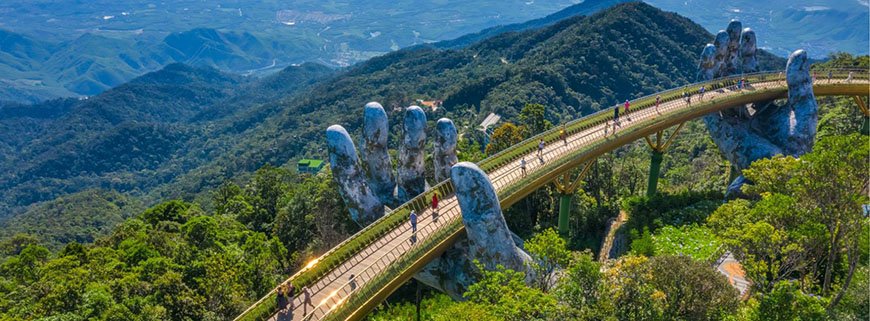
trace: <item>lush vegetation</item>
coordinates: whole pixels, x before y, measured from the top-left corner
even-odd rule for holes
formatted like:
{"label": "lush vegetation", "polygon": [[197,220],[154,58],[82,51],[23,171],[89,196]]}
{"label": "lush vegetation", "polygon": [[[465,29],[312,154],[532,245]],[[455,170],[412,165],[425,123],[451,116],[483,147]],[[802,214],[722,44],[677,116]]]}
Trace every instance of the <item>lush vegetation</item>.
{"label": "lush vegetation", "polygon": [[[177,64],[85,101],[60,100],[32,106],[5,104],[0,109],[0,212],[25,213],[5,220],[0,245],[0,320],[38,319],[57,320],[223,320],[232,318],[316,256],[342,242],[360,228],[350,221],[328,171],[316,176],[298,175],[283,165],[300,156],[324,158],[322,132],[326,124],[337,123],[359,132],[361,106],[369,100],[381,100],[393,116],[389,123],[396,130],[401,118],[391,109],[412,104],[417,99],[444,99],[444,108],[429,112],[429,120],[451,116],[465,131],[459,145],[460,159],[476,161],[565,121],[609,106],[613,102],[683,84],[692,79],[697,49],[712,36],[686,19],[634,2],[590,17],[572,17],[544,29],[501,35],[463,49],[443,50],[426,47],[402,51],[374,59],[333,77],[322,66],[302,65],[257,82]],[[732,175],[700,121],[690,121],[665,157],[658,196],[644,197],[649,151],[642,141],[628,145],[597,159],[573,196],[569,235],[555,234],[558,194],[547,186],[504,211],[511,229],[527,240],[525,247],[535,259],[536,278],[527,286],[523,274],[505,269],[480,270],[480,282],[466,293],[467,302],[455,303],[435,294],[426,299],[429,320],[577,319],[582,320],[722,320],[867,319],[868,306],[868,222],[859,215],[859,205],[869,202],[863,192],[867,173],[865,136],[852,135],[862,124],[850,99],[824,98],[816,152],[800,159],[778,158],[759,162],[744,173],[756,183],[746,191],[757,198],[722,203],[721,191]],[[369,229],[293,281],[299,286],[311,281],[405,217],[400,211],[377,229]],[[631,253],[602,267],[595,259],[608,221],[624,210],[630,218],[620,233],[631,240],[621,252]],[[727,249],[736,256],[753,282],[752,294],[742,303],[724,278],[709,266]],[[472,127],[490,111],[506,116],[485,149]],[[404,302],[371,316],[372,320],[407,319],[414,307]],[[867,58],[836,55],[828,65],[867,65]],[[141,197],[142,202],[128,195],[87,189],[97,185]],[[783,60],[763,55],[763,65],[781,67]],[[271,313],[271,300],[259,312]],[[139,203],[156,204],[143,211]],[[393,129],[393,143],[401,132]]]}
{"label": "lush vegetation", "polygon": [[[555,232],[548,231],[534,237],[527,244],[529,252],[540,262],[549,262],[564,271],[553,288],[526,285],[523,274],[500,267],[490,271],[481,268],[478,282],[465,293],[468,302],[457,303],[445,300],[437,295],[427,301],[427,307],[439,313],[424,314],[424,320],[441,320],[446,315],[460,320],[472,320],[465,316],[454,314],[456,309],[467,311],[468,315],[485,320],[719,320],[738,311],[737,295],[724,278],[707,265],[684,257],[667,255],[648,258],[641,256],[625,257],[602,273],[602,265],[595,261],[589,252],[570,252]],[[373,314],[370,320],[398,320],[413,314],[410,303]],[[547,269],[536,269],[541,273]]]}
{"label": "lush vegetation", "polygon": [[12,105],[0,107],[0,191],[0,217],[22,212],[31,204],[92,188],[101,188],[139,195],[157,186],[170,182],[175,176],[208,159],[232,141],[207,143],[211,136],[236,135],[278,111],[257,105],[285,96],[330,74],[330,70],[320,65],[305,65],[290,68],[266,79],[252,82],[211,69],[201,69],[174,64],[93,98],[85,100],[57,100],[30,106]]}
{"label": "lush vegetation", "polygon": [[128,218],[142,211],[142,205],[136,200],[116,192],[97,190],[89,190],[34,205],[17,217],[0,221],[0,240],[15,238],[37,237],[40,244],[53,251],[59,250],[68,243],[74,242],[84,244],[93,242],[100,237],[110,234],[118,225]]}
{"label": "lush vegetation", "polygon": [[[161,203],[133,216],[90,244],[83,244],[72,240],[57,251],[50,251],[44,245],[57,246],[60,239],[41,241],[21,233],[0,243],[0,312],[0,320],[40,319],[77,320],[224,320],[233,318],[312,257],[344,240],[354,229],[328,172],[317,176],[297,176],[283,169],[268,166],[259,170],[242,187],[228,181],[213,194],[218,209],[212,213],[204,211],[196,204],[175,200]],[[79,203],[45,204],[49,208]],[[117,204],[125,199],[106,199]],[[59,238],[67,234],[55,232]]]}
{"label": "lush vegetation", "polygon": [[[450,311],[462,309],[483,320],[823,320],[861,320],[866,318],[870,300],[867,294],[868,260],[870,221],[861,215],[861,205],[868,201],[864,188],[867,170],[866,155],[870,154],[864,135],[852,134],[820,138],[812,153],[803,156],[799,162],[789,156],[759,161],[743,173],[755,183],[746,190],[758,199],[729,201],[700,217],[690,214],[691,222],[684,220],[647,221],[646,236],[632,242],[632,253],[602,267],[589,252],[571,252],[562,238],[552,230],[542,231],[527,241],[525,247],[537,262],[534,267],[536,279],[527,287],[524,274],[502,268],[487,271],[480,267],[479,281],[465,293],[466,302],[456,303],[431,294],[423,306],[434,311],[422,315],[424,320],[439,320],[443,316],[469,320]],[[749,297],[741,301],[737,292],[711,265],[726,249],[742,263],[747,278],[753,282]],[[372,315],[371,320],[397,320],[414,316],[413,304],[402,303]],[[658,213],[667,213],[695,198],[698,194],[675,198]],[[547,273],[561,269],[557,283],[551,283]],[[649,251],[635,251],[635,243],[648,243]],[[663,202],[655,199],[637,203]],[[653,225],[656,233],[648,232]]]}

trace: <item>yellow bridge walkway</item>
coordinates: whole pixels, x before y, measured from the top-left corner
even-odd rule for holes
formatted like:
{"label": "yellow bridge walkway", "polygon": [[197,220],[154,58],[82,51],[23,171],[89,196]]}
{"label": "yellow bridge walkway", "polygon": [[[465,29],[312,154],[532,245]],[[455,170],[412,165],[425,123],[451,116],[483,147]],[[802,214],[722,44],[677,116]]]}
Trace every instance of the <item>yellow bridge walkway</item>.
{"label": "yellow bridge walkway", "polygon": [[[628,114],[620,107],[620,124],[613,133],[612,107],[566,124],[569,135],[565,143],[558,136],[559,127],[531,138],[483,161],[480,165],[487,173],[499,197],[502,207],[506,208],[562,174],[609,151],[662,130],[709,113],[748,103],[787,97],[787,86],[782,72],[764,72],[742,75],[748,84],[744,89],[736,88],[738,77],[723,78],[673,89],[633,100]],[[360,248],[351,256],[307,284],[299,284],[303,276],[343,246],[349,246],[350,240],[341,244],[286,281],[297,285],[292,311],[282,314],[274,314],[275,289],[239,316],[236,320],[360,320],[395,290],[429,262],[440,255],[464,234],[460,210],[450,182],[446,181],[386,215],[355,236],[387,223],[389,215],[403,209],[414,208],[418,213],[418,231],[413,237],[407,220],[385,232],[382,236]],[[835,70],[833,78],[817,79],[814,84],[815,96],[833,95],[862,96],[870,95],[870,83],[867,70]],[[431,210],[426,207],[428,197],[434,189],[442,195],[438,220],[433,220]],[[311,305],[305,305],[300,291],[301,285],[307,285],[311,295]],[[543,138],[546,143],[542,163],[537,158],[537,142]],[[527,161],[527,173],[524,177],[518,165],[522,157]],[[661,96],[662,102],[656,111],[655,105],[655,96]],[[699,92],[701,85],[707,88],[703,98]],[[690,103],[683,99],[683,91],[690,95]],[[819,73],[827,76],[827,70]]]}

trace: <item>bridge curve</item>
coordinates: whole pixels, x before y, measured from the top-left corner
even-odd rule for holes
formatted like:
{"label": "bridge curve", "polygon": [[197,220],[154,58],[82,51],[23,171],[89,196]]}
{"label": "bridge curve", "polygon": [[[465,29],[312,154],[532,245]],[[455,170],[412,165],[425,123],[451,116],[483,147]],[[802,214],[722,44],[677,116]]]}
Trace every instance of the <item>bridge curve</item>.
{"label": "bridge curve", "polygon": [[[465,232],[458,203],[449,180],[439,184],[392,211],[314,261],[284,282],[295,285],[297,295],[292,300],[292,315],[275,315],[274,289],[235,320],[360,320],[396,289],[432,260],[452,246]],[[622,126],[614,132],[605,133],[605,127],[612,128],[608,123],[612,118],[612,107],[565,124],[568,135],[567,144],[560,140],[558,127],[528,139],[482,161],[479,165],[488,175],[498,195],[503,208],[510,206],[562,174],[605,153],[654,133],[713,112],[749,103],[787,97],[788,90],[783,71],[754,73],[702,82],[661,92],[632,100],[630,113],[620,115]],[[834,70],[832,79],[817,79],[812,88],[816,96],[838,95],[855,96],[870,96],[870,72],[866,70]],[[432,220],[427,201],[435,190],[441,194],[439,220]],[[415,209],[420,217],[414,243],[406,220],[409,209]],[[544,163],[538,162],[535,154],[539,139],[545,140]],[[311,305],[306,305],[299,291],[305,285],[311,290]],[[518,170],[521,157],[528,160],[525,176]],[[735,88],[740,77],[748,83],[745,89]],[[690,93],[691,104],[682,99],[683,92]],[[662,99],[657,112],[654,107],[656,95]],[[702,99],[699,89],[703,86],[708,89]]]}

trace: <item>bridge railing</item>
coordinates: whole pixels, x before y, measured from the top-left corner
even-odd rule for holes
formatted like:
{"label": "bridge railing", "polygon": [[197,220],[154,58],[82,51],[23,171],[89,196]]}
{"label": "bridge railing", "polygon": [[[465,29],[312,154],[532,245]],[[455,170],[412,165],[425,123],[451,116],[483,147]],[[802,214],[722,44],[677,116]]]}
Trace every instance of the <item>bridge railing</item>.
{"label": "bridge railing", "polygon": [[[443,217],[437,221],[429,220],[418,224],[417,234],[408,233],[408,241],[400,242],[388,252],[378,257],[355,277],[354,281],[348,280],[330,295],[329,299],[320,303],[315,310],[305,316],[303,320],[344,320],[366,301],[376,296],[386,285],[390,281],[395,279],[396,275],[407,272],[407,270],[412,264],[428,254],[434,247],[462,229],[462,218],[459,214],[448,217]],[[458,202],[454,202],[452,206],[439,209],[443,216],[454,208],[458,208]],[[410,241],[410,237],[416,237],[416,234],[427,235],[416,242]],[[352,283],[361,284],[353,287]]]}
{"label": "bridge railing", "polygon": [[286,280],[272,289],[237,317],[233,320],[240,321],[255,321],[266,320],[278,310],[274,298],[279,287],[289,283],[293,285],[297,290],[315,283],[330,272],[391,231],[407,221],[411,209],[420,212],[428,206],[432,196],[436,192],[442,197],[452,195],[453,187],[449,180],[446,180],[410,200],[389,212],[309,263]]}
{"label": "bridge railing", "polygon": [[[434,190],[443,191],[448,185],[452,195],[452,185],[449,180],[437,185],[423,194],[416,197],[366,227],[315,260],[316,263],[299,271],[281,284],[292,283],[297,289],[313,284],[333,269],[400,225],[407,223],[408,215],[411,208],[420,211],[425,208]],[[785,81],[785,73],[778,71],[767,71],[733,76],[689,84],[679,88],[641,97],[630,101],[632,112],[648,109],[655,106],[655,97],[660,96],[662,105],[675,100],[683,99],[683,92],[692,95],[697,94],[702,86],[711,91],[734,88],[742,78],[749,87],[754,83],[765,81]],[[535,150],[538,142],[543,139],[547,145],[559,140],[561,125],[536,135],[489,157],[479,163],[480,168],[489,173],[519,159]],[[447,237],[462,229],[461,220],[457,219],[427,238],[400,258],[402,262],[414,262],[419,253],[425,253],[426,247],[420,246],[437,244]],[[565,124],[566,134],[571,136],[612,120],[612,106],[589,115],[569,122]],[[277,286],[234,320],[264,320],[275,312],[275,303],[272,299],[276,292]],[[342,300],[335,306],[341,306],[364,299],[367,296],[356,293],[370,292],[371,285],[384,283],[390,280],[388,271],[401,271],[401,265],[397,260],[396,265],[373,277],[374,283],[367,283],[353,294],[341,292],[346,296],[330,295],[336,300]],[[870,78],[870,74],[867,70],[853,69],[832,69],[834,79],[846,79],[851,71],[854,80]],[[499,192],[499,198],[514,193],[517,185],[534,178],[531,175],[512,185],[514,187]],[[828,70],[819,70],[817,74],[818,81],[824,80]],[[504,176],[517,169],[518,165],[514,165],[498,177]],[[546,167],[552,167],[558,163],[548,163]],[[450,195],[439,191],[439,195]]]}
{"label": "bridge railing", "polygon": [[[707,92],[724,90],[728,89],[737,90],[737,80],[745,79],[744,89],[739,90],[738,95],[748,95],[757,93],[752,84],[756,83],[776,81],[785,83],[784,73],[776,72],[761,72],[700,82],[686,86],[686,92],[690,94],[697,94],[702,85],[707,88]],[[539,173],[546,173],[576,159],[588,149],[584,148],[561,158],[555,162],[548,161],[541,170],[537,170],[499,192],[500,199],[504,199],[519,191],[536,179]],[[631,111],[636,112],[646,112],[655,106],[654,96],[661,95],[661,105],[676,100],[683,99],[681,89],[677,89],[643,97],[631,102]],[[606,123],[612,120],[612,109],[598,112],[584,118],[570,122],[568,126],[574,126],[570,133],[575,134]],[[832,75],[834,80],[846,79],[851,71],[853,80],[870,80],[870,71],[866,70],[846,69],[834,69]],[[672,117],[691,112],[713,102],[714,101],[692,101],[691,108],[686,108],[674,113]],[[558,140],[558,127],[538,135],[548,143]],[[630,128],[618,130],[621,136],[645,127],[645,123],[632,123]],[[535,138],[527,140],[526,154],[530,152],[535,148]],[[583,136],[575,137],[574,140],[587,140],[595,132],[590,132]],[[817,84],[823,85],[827,78],[823,79],[820,71],[817,76]],[[592,141],[590,147],[598,147],[606,141]],[[516,157],[505,160],[505,162],[515,161]],[[827,69],[823,75],[827,77]],[[635,105],[641,105],[635,110]],[[652,96],[652,103],[648,101]],[[517,168],[518,164],[512,167]]]}
{"label": "bridge railing", "polygon": [[[785,73],[781,71],[764,71],[737,75],[689,84],[682,87],[644,96],[630,101],[631,111],[635,111],[655,106],[657,96],[661,98],[660,103],[664,104],[675,100],[683,99],[683,92],[689,95],[698,94],[702,85],[708,92],[712,91],[738,87],[739,80],[743,79],[745,82],[744,86],[750,86],[754,83],[761,81],[785,81]],[[558,140],[561,126],[555,126],[550,129],[529,138],[507,149],[501,151],[480,162],[481,169],[488,172],[494,169],[515,161],[524,155],[528,154],[535,150],[539,141],[544,140],[546,145]],[[607,107],[581,118],[565,123],[566,135],[572,135],[590,128],[612,120],[613,108],[622,105],[620,104]],[[866,79],[870,78],[869,70],[853,69],[824,69],[817,72],[818,81],[825,82],[822,76],[827,77],[827,72],[832,71],[833,79],[846,79],[851,71],[853,79]]]}

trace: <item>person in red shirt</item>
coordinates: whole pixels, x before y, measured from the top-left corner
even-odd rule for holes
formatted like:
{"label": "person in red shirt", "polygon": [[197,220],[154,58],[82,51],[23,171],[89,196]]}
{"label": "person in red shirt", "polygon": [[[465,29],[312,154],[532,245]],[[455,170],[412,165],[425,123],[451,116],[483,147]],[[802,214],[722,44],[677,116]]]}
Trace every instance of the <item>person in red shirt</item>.
{"label": "person in red shirt", "polygon": [[627,100],[625,100],[624,107],[624,113],[626,116],[627,120],[631,120],[629,116],[628,117],[630,108],[630,102]]}
{"label": "person in red shirt", "polygon": [[439,212],[438,207],[439,200],[438,197],[438,193],[434,193],[432,198],[431,205],[433,213],[433,221],[437,221]]}

